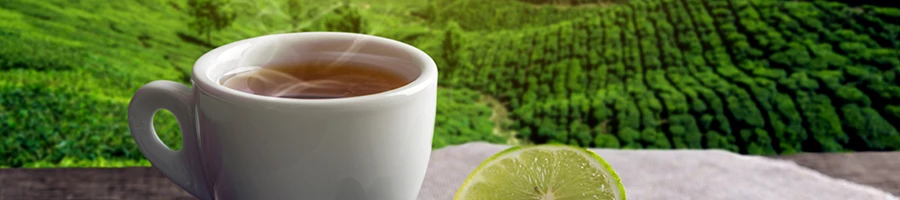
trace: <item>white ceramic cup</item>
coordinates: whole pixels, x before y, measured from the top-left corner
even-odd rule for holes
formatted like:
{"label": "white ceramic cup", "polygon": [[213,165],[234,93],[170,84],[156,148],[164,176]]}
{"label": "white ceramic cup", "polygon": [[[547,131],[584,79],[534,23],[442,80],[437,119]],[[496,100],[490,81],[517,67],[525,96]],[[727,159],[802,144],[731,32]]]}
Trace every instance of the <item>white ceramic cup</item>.
{"label": "white ceramic cup", "polygon": [[[414,47],[397,41],[369,35],[332,32],[308,32],[262,36],[234,42],[208,52],[195,63],[191,77],[193,88],[172,81],[154,81],[140,88],[133,97],[129,106],[128,119],[133,138],[146,158],[172,181],[199,199],[240,200],[288,200],[298,199],[321,200],[412,200],[416,198],[423,181],[430,156],[436,108],[437,69],[433,60],[425,53]],[[341,59],[376,64],[409,75],[412,82],[399,88],[371,95],[330,99],[293,99],[262,96],[237,91],[220,85],[218,81],[226,72],[304,57],[311,58]],[[176,116],[183,138],[182,148],[176,151],[169,149],[159,138],[153,128],[153,115],[160,109],[168,110]]]}

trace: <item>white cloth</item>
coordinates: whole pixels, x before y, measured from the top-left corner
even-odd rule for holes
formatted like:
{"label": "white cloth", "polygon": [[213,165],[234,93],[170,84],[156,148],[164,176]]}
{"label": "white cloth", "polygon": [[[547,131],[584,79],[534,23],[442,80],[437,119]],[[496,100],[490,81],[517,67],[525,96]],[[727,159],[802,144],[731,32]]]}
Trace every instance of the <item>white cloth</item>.
{"label": "white cloth", "polygon": [[[626,188],[627,199],[634,200],[899,200],[896,196],[872,187],[830,177],[788,161],[755,156],[746,156],[719,150],[625,150],[591,149],[602,157],[616,170]],[[470,173],[485,159],[510,146],[475,142],[456,146],[451,146],[433,151],[425,181],[419,195],[419,200],[451,200],[459,187]]]}

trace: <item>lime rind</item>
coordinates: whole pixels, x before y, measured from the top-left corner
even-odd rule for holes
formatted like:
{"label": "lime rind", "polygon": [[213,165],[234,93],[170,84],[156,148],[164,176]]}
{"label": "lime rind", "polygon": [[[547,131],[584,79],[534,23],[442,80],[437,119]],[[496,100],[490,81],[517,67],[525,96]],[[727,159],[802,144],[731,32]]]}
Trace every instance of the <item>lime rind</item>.
{"label": "lime rind", "polygon": [[498,160],[497,158],[501,157],[505,157],[510,152],[522,149],[523,146],[513,146],[495,154],[491,156],[484,161],[478,166],[473,171],[465,180],[464,182],[458,190],[454,197],[454,200],[458,200],[466,186],[470,184],[475,176],[481,171],[481,169]]}
{"label": "lime rind", "polygon": [[594,158],[596,162],[598,162],[606,170],[601,170],[608,175],[607,177],[613,178],[614,183],[616,183],[618,187],[619,185],[616,196],[620,197],[621,200],[626,200],[626,196],[625,187],[620,178],[610,164],[606,162],[603,158],[594,152],[587,149],[580,149],[585,152]]}
{"label": "lime rind", "polygon": [[602,172],[607,177],[607,181],[613,186],[617,188],[610,191],[617,200],[626,200],[625,189],[620,178],[611,165],[596,153],[587,149],[558,144],[544,144],[542,145],[536,145],[514,146],[497,153],[488,158],[484,161],[468,176],[455,195],[454,199],[458,200],[469,191],[466,190],[474,184],[480,182],[480,176],[486,167],[493,166],[502,161],[509,158],[519,157],[521,153],[531,150],[544,150],[549,152],[562,151],[567,151],[579,154],[589,161],[597,170]]}

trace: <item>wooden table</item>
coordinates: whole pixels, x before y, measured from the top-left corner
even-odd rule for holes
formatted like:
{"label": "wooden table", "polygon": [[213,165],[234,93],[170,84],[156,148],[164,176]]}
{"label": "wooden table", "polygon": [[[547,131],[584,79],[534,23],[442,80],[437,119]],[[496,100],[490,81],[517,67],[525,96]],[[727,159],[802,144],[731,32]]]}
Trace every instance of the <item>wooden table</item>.
{"label": "wooden table", "polygon": [[[108,200],[121,199],[125,200],[148,199],[152,200],[195,199],[172,183],[157,170],[145,167],[135,167],[133,168],[71,168],[49,169],[0,169],[0,200],[53,200],[66,199],[89,200]],[[809,153],[786,156],[778,156],[773,158],[791,160],[799,164],[831,176],[875,187],[900,196],[900,152],[886,152],[884,153],[865,153],[821,154]]]}

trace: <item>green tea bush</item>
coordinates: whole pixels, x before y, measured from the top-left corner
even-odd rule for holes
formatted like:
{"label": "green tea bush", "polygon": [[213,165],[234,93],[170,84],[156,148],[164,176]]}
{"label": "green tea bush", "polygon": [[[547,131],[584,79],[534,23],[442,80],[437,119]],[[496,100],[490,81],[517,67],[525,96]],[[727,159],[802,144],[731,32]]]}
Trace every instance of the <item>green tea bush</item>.
{"label": "green tea bush", "polygon": [[627,0],[518,0],[520,1],[535,4],[548,4],[571,5],[579,5],[587,4],[610,3],[623,3],[629,1]]}
{"label": "green tea bush", "polygon": [[457,89],[443,88],[438,90],[437,114],[435,122],[435,130],[432,145],[433,148],[439,148],[450,145],[457,145],[472,141],[483,141],[495,143],[505,143],[507,139],[494,134],[494,123],[491,118],[493,112],[489,106],[482,102],[482,95],[476,92],[465,89]]}
{"label": "green tea bush", "polygon": [[[34,162],[57,163],[65,158],[82,160],[113,159],[139,160],[143,158],[128,131],[126,116],[127,103],[99,99],[88,93],[50,86],[45,84],[34,84],[22,85],[0,82],[0,131],[3,140],[0,146],[0,165],[15,167],[22,167]],[[175,148],[180,148],[180,138],[178,134],[178,126],[170,113],[168,117],[157,117],[154,122],[161,139]]]}
{"label": "green tea bush", "polygon": [[[50,36],[36,34],[32,34],[24,35],[18,32],[11,32],[0,28],[0,35],[3,39],[0,42],[0,58],[0,71],[19,69],[28,69],[41,71],[46,70],[66,70],[79,67],[85,57],[84,49],[77,46],[70,46],[60,45],[53,40],[61,40]],[[16,20],[14,19],[4,19],[0,18],[0,20]]]}
{"label": "green tea bush", "polygon": [[581,16],[591,12],[592,8],[563,8],[547,5],[541,6],[537,6],[527,3],[510,0],[484,1],[464,0],[431,0],[427,6],[417,9],[411,11],[413,15],[422,18],[432,25],[444,25],[452,21],[458,23],[463,29],[471,31],[493,31],[514,30],[531,27],[540,27],[557,23]]}

